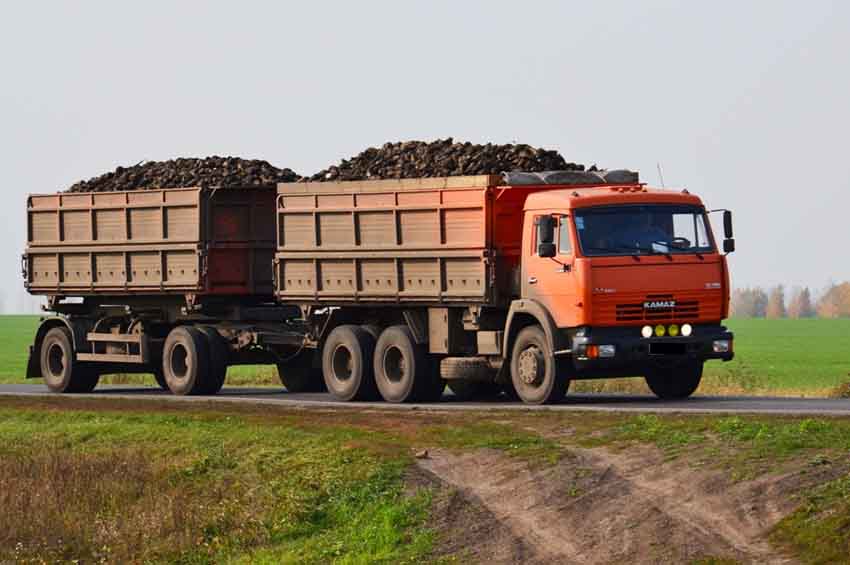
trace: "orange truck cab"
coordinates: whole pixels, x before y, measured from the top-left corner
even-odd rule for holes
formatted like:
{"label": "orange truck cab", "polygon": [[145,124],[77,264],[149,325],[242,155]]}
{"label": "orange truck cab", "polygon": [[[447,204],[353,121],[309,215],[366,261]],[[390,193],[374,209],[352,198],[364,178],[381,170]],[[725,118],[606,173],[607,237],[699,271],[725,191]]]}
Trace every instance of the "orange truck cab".
{"label": "orange truck cab", "polygon": [[[721,323],[728,313],[729,277],[725,254],[734,250],[730,212],[723,211],[725,238],[720,249],[711,229],[708,214],[700,198],[685,191],[655,190],[638,183],[618,185],[568,187],[530,192],[525,199],[520,267],[521,299],[541,305],[551,318],[554,334],[551,339],[556,371],[577,378],[644,376],[653,393],[662,398],[685,398],[695,391],[700,381],[704,361],[712,359],[731,360],[733,356],[733,335]],[[526,400],[534,401],[535,381],[543,380],[544,364],[534,344],[514,343],[510,364],[518,394]]]}

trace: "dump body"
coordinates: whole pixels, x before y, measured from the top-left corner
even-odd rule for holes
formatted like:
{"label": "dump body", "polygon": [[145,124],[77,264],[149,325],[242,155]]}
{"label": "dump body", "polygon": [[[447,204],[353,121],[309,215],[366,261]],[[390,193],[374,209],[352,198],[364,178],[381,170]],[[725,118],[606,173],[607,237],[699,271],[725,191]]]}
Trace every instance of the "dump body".
{"label": "dump body", "polygon": [[501,175],[474,176],[330,183],[291,183],[278,185],[277,213],[278,245],[276,256],[276,294],[281,301],[324,303],[455,303],[492,305],[506,302],[517,289],[516,269],[522,233],[522,206],[530,187],[502,187]]}
{"label": "dump body", "polygon": [[103,296],[181,294],[204,295],[273,295],[271,266],[274,249],[274,188],[219,189],[187,188],[117,192],[67,193],[29,196],[27,211],[28,237],[24,260],[25,285],[30,293],[58,296]]}

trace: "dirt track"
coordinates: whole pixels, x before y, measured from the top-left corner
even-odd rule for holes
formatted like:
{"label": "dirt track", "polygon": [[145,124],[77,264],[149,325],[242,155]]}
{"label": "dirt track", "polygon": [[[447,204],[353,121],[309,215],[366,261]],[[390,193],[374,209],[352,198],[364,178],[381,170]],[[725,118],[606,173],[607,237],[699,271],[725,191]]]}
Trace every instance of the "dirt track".
{"label": "dirt track", "polygon": [[[658,563],[687,562],[708,557],[732,559],[748,563],[794,563],[768,544],[766,533],[795,506],[795,494],[809,485],[827,479],[808,468],[791,468],[750,481],[733,482],[727,474],[697,468],[684,461],[666,462],[658,451],[645,446],[618,454],[604,449],[578,449],[556,466],[536,468],[521,460],[492,450],[458,453],[440,450],[419,461],[420,482],[441,486],[444,494],[438,500],[436,517],[447,536],[445,543],[453,552],[460,549],[479,562],[525,563]],[[821,472],[835,475],[836,469]]]}

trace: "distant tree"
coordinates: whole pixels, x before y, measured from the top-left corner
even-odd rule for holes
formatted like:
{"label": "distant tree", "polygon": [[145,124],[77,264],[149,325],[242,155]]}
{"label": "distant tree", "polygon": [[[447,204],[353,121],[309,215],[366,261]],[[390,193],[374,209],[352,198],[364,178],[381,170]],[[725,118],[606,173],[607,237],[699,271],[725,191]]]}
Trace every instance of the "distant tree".
{"label": "distant tree", "polygon": [[761,318],[765,317],[767,311],[768,297],[766,292],[758,286],[752,288],[736,289],[733,293],[731,299],[731,314],[734,317],[747,318]]}
{"label": "distant tree", "polygon": [[772,319],[786,318],[786,312],[784,288],[783,285],[779,285],[771,289],[767,302],[765,317]]}
{"label": "distant tree", "polygon": [[817,312],[820,317],[827,318],[839,318],[850,317],[850,282],[846,282],[839,284],[832,284],[825,292],[818,303]]}
{"label": "distant tree", "polygon": [[810,318],[815,316],[816,312],[812,303],[810,289],[807,287],[795,289],[789,303],[787,313],[789,318]]}

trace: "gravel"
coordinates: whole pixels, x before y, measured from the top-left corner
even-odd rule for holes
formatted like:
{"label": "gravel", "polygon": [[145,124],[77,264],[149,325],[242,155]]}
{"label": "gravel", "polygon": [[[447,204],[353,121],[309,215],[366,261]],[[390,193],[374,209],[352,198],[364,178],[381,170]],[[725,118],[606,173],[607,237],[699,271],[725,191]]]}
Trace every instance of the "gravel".
{"label": "gravel", "polygon": [[490,174],[514,171],[540,172],[557,170],[566,171],[585,171],[584,165],[567,162],[557,151],[537,148],[524,144],[508,144],[504,145],[488,144],[457,143],[451,138],[431,142],[415,141],[388,143],[379,148],[372,147],[353,157],[310,176],[311,181],[332,181],[429,177]]}
{"label": "gravel", "polygon": [[119,167],[114,171],[83,181],[78,182],[69,188],[69,192],[94,192],[203,186],[206,187],[227,187],[269,185],[300,180],[300,176],[288,168],[280,169],[262,160],[253,160],[230,157],[211,156],[204,158],[181,158],[165,161],[147,161],[128,167]]}

